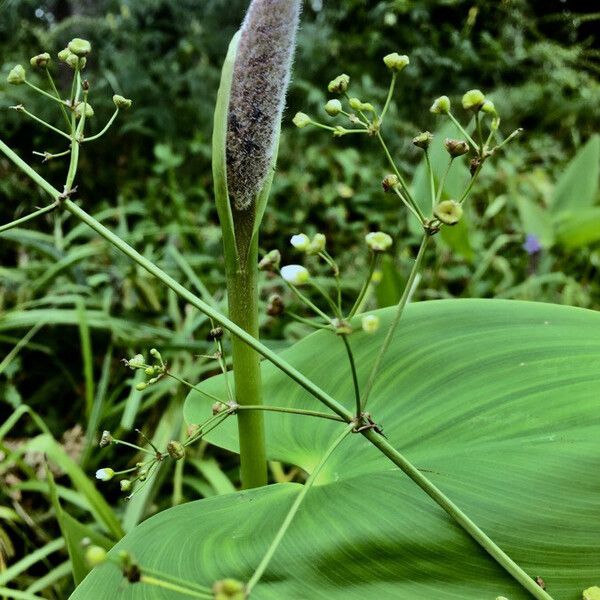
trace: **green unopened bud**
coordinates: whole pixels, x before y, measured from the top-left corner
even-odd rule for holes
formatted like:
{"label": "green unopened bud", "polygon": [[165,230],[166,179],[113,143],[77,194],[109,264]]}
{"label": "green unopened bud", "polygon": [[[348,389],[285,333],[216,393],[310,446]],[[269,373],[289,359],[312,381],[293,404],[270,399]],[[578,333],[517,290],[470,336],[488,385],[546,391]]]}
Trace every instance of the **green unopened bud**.
{"label": "green unopened bud", "polygon": [[462,101],[462,105],[465,110],[471,110],[475,112],[479,111],[482,107],[485,101],[485,96],[481,91],[477,89],[473,89],[466,92],[463,96]]}
{"label": "green unopened bud", "polygon": [[130,108],[132,104],[132,100],[117,94],[115,94],[112,98],[113,102],[117,108],[122,109],[128,109]]}
{"label": "green unopened bud", "polygon": [[600,600],[600,587],[596,586],[588,588],[587,589],[583,591],[583,595],[582,596],[583,600]]}
{"label": "green unopened bud", "polygon": [[374,333],[379,329],[380,323],[380,318],[376,315],[367,315],[362,318],[361,322],[362,330],[369,334]]}
{"label": "green unopened bud", "polygon": [[381,231],[371,232],[365,236],[365,240],[370,249],[374,252],[379,253],[387,251],[392,245],[393,241],[391,236]]}
{"label": "green unopened bud", "polygon": [[144,481],[147,479],[148,471],[147,469],[143,469],[139,471],[138,477],[139,481],[143,482]]}
{"label": "green unopened bud", "polygon": [[91,51],[91,45],[89,41],[84,39],[78,38],[74,38],[69,42],[67,47],[70,52],[75,55],[80,57],[84,57],[88,55]]}
{"label": "green unopened bud", "polygon": [[237,580],[228,578],[216,582],[213,586],[214,600],[244,600],[246,596],[244,584]]}
{"label": "green unopened bud", "polygon": [[144,382],[141,382],[136,384],[135,389],[138,391],[144,391],[148,386],[148,384]]}
{"label": "green unopened bud", "polygon": [[60,61],[65,62],[66,62],[68,57],[73,54],[71,52],[68,48],[64,48],[63,50],[59,51],[57,55]]}
{"label": "green unopened bud", "polygon": [[308,250],[310,246],[310,239],[305,233],[301,233],[292,236],[290,240],[291,245],[299,251],[304,252]]}
{"label": "green unopened bud", "polygon": [[26,74],[25,70],[22,65],[16,65],[9,73],[7,77],[7,83],[14,85],[19,85],[24,83],[26,79]]}
{"label": "green unopened bud", "polygon": [[144,372],[147,376],[153,376],[155,371],[154,367],[150,366],[145,369]]}
{"label": "green unopened bud", "polygon": [[312,123],[311,118],[306,114],[302,112],[297,112],[292,121],[295,126],[299,128],[303,128],[307,126]]}
{"label": "green unopened bud", "polygon": [[374,108],[372,104],[368,103],[363,103],[360,99],[356,98],[352,98],[348,101],[350,106],[353,110],[367,112],[374,112]]}
{"label": "green unopened bud", "polygon": [[481,111],[487,114],[492,116],[496,116],[497,114],[494,103],[490,100],[486,100],[481,107]]}
{"label": "green unopened bud", "polygon": [[384,177],[382,181],[382,185],[383,189],[386,193],[395,187],[399,184],[399,178],[394,174],[389,174]]}
{"label": "green unopened bud", "polygon": [[83,114],[85,106],[85,117],[88,118],[94,116],[94,111],[91,105],[87,103],[82,103],[78,104],[75,108],[75,114],[76,118],[80,118]]}
{"label": "green unopened bud", "polygon": [[430,112],[436,114],[448,114],[451,108],[451,104],[450,100],[448,96],[443,95],[439,97],[435,100],[430,108]]}
{"label": "green unopened bud", "polygon": [[175,440],[170,440],[167,445],[167,451],[170,457],[175,460],[182,460],[185,456],[185,448],[180,442]]}
{"label": "green unopened bud", "polygon": [[309,254],[318,254],[324,251],[326,246],[326,236],[321,233],[317,233],[313,238],[308,249]]}
{"label": "green unopened bud", "polygon": [[444,224],[452,226],[457,224],[460,220],[463,214],[462,206],[454,200],[448,200],[438,203],[434,208],[434,216]]}
{"label": "green unopened bud", "polygon": [[91,545],[86,549],[85,554],[85,560],[88,565],[93,568],[103,563],[106,559],[107,553],[105,549],[99,546]]}
{"label": "green unopened bud", "polygon": [[409,63],[409,57],[405,55],[401,55],[395,52],[390,54],[386,55],[383,60],[385,64],[390,70],[398,72],[402,71]]}
{"label": "green unopened bud", "polygon": [[120,488],[122,492],[126,492],[130,490],[132,485],[130,480],[126,479],[122,479],[124,480],[120,480],[119,485],[120,483]]}
{"label": "green unopened bud", "polygon": [[426,150],[429,146],[433,138],[433,136],[429,131],[425,131],[414,137],[412,141],[414,145],[422,149]]}
{"label": "green unopened bud", "polygon": [[276,270],[279,268],[281,260],[281,255],[279,251],[275,249],[267,253],[260,261],[258,265],[258,268],[263,271],[268,270]]}
{"label": "green unopened bud", "polygon": [[331,93],[342,94],[346,92],[349,86],[350,78],[347,74],[342,74],[329,82],[328,87],[328,91]]}
{"label": "green unopened bud", "polygon": [[336,116],[340,114],[342,110],[342,106],[341,102],[337,99],[330,99],[325,105],[325,110],[331,117]]}
{"label": "green unopened bud", "polygon": [[40,68],[46,67],[49,62],[51,58],[50,54],[46,52],[47,53],[42,53],[35,56],[30,59],[30,65],[35,68],[37,67]]}
{"label": "green unopened bud", "polygon": [[101,437],[99,444],[99,448],[103,448],[113,443],[113,438],[109,430],[104,430]]}
{"label": "green unopened bud", "polygon": [[466,141],[454,139],[446,138],[444,142],[444,145],[447,151],[453,158],[461,156],[469,152],[469,146]]}

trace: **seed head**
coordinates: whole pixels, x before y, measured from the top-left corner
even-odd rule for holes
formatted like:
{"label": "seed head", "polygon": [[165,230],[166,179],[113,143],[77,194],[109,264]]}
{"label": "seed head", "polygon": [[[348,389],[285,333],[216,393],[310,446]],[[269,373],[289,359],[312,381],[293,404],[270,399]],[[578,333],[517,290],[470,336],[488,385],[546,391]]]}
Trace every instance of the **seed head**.
{"label": "seed head", "polygon": [[462,206],[454,200],[448,200],[438,203],[434,208],[434,216],[444,224],[452,226],[457,224],[461,219],[463,212]]}
{"label": "seed head", "polygon": [[383,178],[382,183],[382,188],[386,193],[392,189],[399,184],[399,178],[394,174],[388,174]]}
{"label": "seed head", "polygon": [[463,140],[461,140],[446,138],[444,142],[445,148],[452,158],[458,157],[468,153],[469,151],[469,146],[467,142]]}
{"label": "seed head", "polygon": [[451,106],[450,99],[444,95],[436,99],[430,108],[430,112],[436,114],[449,114]]}
{"label": "seed head", "polygon": [[36,67],[42,68],[47,66],[48,62],[52,59],[49,53],[45,52],[35,56],[30,59],[30,65],[35,68]]}
{"label": "seed head", "polygon": [[130,108],[132,104],[132,100],[124,97],[120,95],[115,94],[112,98],[113,102],[117,108],[122,109],[120,108],[126,109]]}
{"label": "seed head", "polygon": [[389,69],[393,71],[398,72],[402,71],[409,63],[409,57],[406,55],[401,55],[395,52],[387,55],[383,59],[384,63]]}
{"label": "seed head", "polygon": [[19,85],[24,83],[26,79],[26,74],[24,68],[20,65],[16,65],[9,73],[7,77],[7,83],[14,85]]}
{"label": "seed head", "polygon": [[479,111],[482,107],[485,102],[485,96],[480,90],[476,89],[472,89],[467,92],[463,95],[462,101],[462,105],[465,110],[471,110],[475,112]]}
{"label": "seed head", "polygon": [[328,90],[330,93],[341,94],[345,93],[349,87],[350,77],[346,74],[341,74],[328,83]]}
{"label": "seed head", "polygon": [[378,253],[386,252],[392,245],[393,241],[391,237],[387,234],[381,231],[373,232],[366,235],[365,238],[366,243],[373,252]]}
{"label": "seed head", "polygon": [[300,0],[252,0],[242,26],[234,64],[229,106],[226,152],[228,190],[233,206],[238,210],[244,210],[251,206],[257,193],[261,190],[270,170],[290,76],[301,4]]}
{"label": "seed head", "polygon": [[425,131],[414,137],[412,141],[414,145],[424,150],[428,148],[433,138],[433,136],[429,131]]}
{"label": "seed head", "polygon": [[91,45],[89,41],[84,39],[78,38],[73,38],[69,43],[67,47],[70,52],[75,55],[79,57],[84,57],[91,53]]}

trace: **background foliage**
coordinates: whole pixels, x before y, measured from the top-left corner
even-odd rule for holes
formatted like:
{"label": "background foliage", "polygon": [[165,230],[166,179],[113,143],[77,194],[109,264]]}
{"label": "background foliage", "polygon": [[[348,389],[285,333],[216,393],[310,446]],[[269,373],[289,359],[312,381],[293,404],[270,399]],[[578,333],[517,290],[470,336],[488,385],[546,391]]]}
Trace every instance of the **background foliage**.
{"label": "background foliage", "polygon": [[[427,108],[443,92],[456,101],[469,88],[480,87],[494,99],[507,130],[523,125],[527,134],[482,177],[467,213],[468,229],[442,243],[428,265],[417,299],[475,296],[529,299],[598,308],[598,141],[592,135],[600,124],[600,45],[594,36],[600,16],[585,1],[481,0],[349,0],[306,2],[281,144],[279,167],[261,241],[264,249],[279,248],[289,260],[295,259],[287,238],[300,230],[327,233],[329,250],[342,265],[348,288],[358,287],[365,265],[363,234],[378,227],[397,234],[397,253],[385,266],[383,280],[372,303],[390,304],[408,271],[416,240],[395,200],[381,192],[380,181],[386,170],[384,159],[369,139],[330,140],[323,132],[293,129],[290,119],[298,109],[325,119],[326,82],[343,71],[351,75],[356,96],[378,103],[384,99],[389,79],[380,57],[395,50],[411,55],[411,67],[403,73],[387,131],[392,150],[406,169],[414,169],[421,158],[409,140],[420,131],[437,127]],[[181,407],[186,390],[167,382],[137,393],[132,373],[120,365],[121,358],[156,345],[179,375],[194,381],[216,371],[214,361],[198,357],[212,350],[205,337],[211,324],[79,225],[64,216],[61,235],[51,219],[0,235],[0,423],[27,405],[44,418],[38,425],[24,414],[14,429],[1,428],[0,565],[21,565],[0,573],[0,583],[61,599],[73,585],[64,542],[59,536],[60,499],[79,520],[94,523],[94,535],[115,535],[170,504],[231,491],[236,481],[235,457],[201,447],[183,466],[152,481],[127,505],[107,486],[108,505],[85,478],[100,464],[126,465],[131,455],[93,450],[97,431],[106,428],[135,440],[134,426],[165,442],[182,431]],[[141,2],[4,0],[0,19],[2,136],[26,159],[33,150],[54,150],[54,140],[6,107],[24,101],[35,114],[49,115],[49,108],[30,93],[4,84],[9,68],[44,50],[56,54],[74,35],[90,39],[95,50],[88,69],[98,130],[111,113],[111,93],[118,92],[134,99],[134,107],[81,161],[78,195],[87,209],[174,276],[205,293],[201,282],[222,303],[223,266],[216,212],[211,200],[210,151],[212,111],[226,46],[244,14],[246,0],[145,0]],[[0,222],[7,222],[44,203],[41,194],[4,160],[0,158]],[[301,325],[263,315],[263,337],[279,348],[307,333]],[[56,160],[39,167],[57,187],[64,177],[65,164]],[[43,452],[53,458],[56,488],[44,478]],[[522,248],[527,234],[535,235],[543,249],[532,254]],[[281,288],[265,276],[262,299]],[[296,475],[273,464],[274,480]],[[35,551],[37,560],[24,564],[17,559]],[[573,167],[566,165],[588,143]]]}

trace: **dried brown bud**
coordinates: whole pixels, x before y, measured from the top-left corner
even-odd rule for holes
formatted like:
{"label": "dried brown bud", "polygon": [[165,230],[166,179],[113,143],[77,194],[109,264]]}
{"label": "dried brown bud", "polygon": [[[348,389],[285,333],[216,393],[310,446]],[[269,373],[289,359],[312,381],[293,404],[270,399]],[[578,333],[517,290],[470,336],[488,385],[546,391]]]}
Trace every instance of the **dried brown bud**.
{"label": "dried brown bud", "polygon": [[444,142],[445,148],[452,158],[458,157],[468,153],[469,151],[469,146],[467,142],[463,140],[461,140],[446,138]]}
{"label": "dried brown bud", "polygon": [[267,309],[266,311],[268,315],[272,317],[276,317],[282,314],[284,310],[284,304],[282,298],[278,294],[274,294],[269,297]]}
{"label": "dried brown bud", "polygon": [[208,336],[209,340],[217,341],[218,340],[222,339],[224,332],[223,328],[219,326],[210,330]]}
{"label": "dried brown bud", "polygon": [[399,184],[399,178],[394,174],[387,174],[382,181],[382,188],[386,193],[392,189]]}

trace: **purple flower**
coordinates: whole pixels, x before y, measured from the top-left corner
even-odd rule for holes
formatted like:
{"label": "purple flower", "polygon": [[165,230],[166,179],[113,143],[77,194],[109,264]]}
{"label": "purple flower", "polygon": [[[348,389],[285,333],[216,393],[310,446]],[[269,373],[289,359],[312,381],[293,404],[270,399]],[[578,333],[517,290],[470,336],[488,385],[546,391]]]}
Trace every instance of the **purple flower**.
{"label": "purple flower", "polygon": [[530,255],[534,255],[540,252],[542,248],[539,240],[537,236],[533,234],[527,234],[526,239],[522,247]]}

